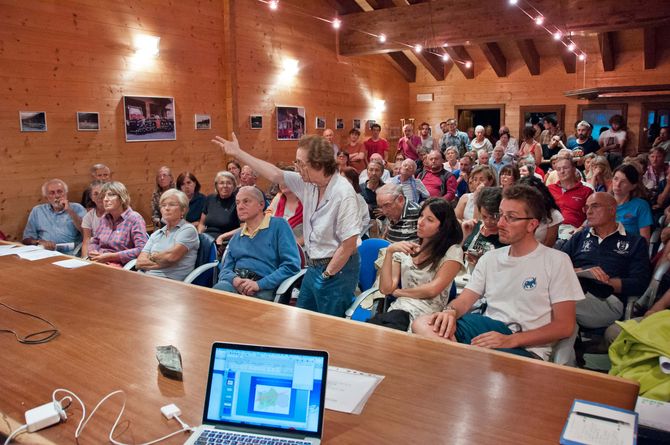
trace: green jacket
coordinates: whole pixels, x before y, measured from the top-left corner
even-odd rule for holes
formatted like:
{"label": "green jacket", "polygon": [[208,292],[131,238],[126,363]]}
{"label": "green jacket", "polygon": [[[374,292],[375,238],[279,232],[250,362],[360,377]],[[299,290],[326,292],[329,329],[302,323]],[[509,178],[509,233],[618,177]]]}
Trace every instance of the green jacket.
{"label": "green jacket", "polygon": [[640,395],[648,398],[667,402],[670,401],[670,374],[666,374],[661,371],[659,361],[660,356],[670,357],[670,310],[663,310],[653,314],[639,322],[632,320],[617,323],[623,330],[609,348],[609,355],[612,366],[609,374],[640,382]]}

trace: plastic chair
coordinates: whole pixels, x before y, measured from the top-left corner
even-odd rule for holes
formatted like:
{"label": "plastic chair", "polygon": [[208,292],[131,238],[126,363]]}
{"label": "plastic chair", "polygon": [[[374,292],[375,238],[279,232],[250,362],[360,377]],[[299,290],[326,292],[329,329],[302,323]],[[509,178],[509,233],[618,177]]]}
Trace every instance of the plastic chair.
{"label": "plastic chair", "polygon": [[200,286],[211,288],[216,282],[218,278],[217,267],[219,263],[216,258],[217,256],[217,248],[214,239],[209,235],[203,233],[199,235],[200,244],[195,265],[195,269],[184,278],[183,282]]}
{"label": "plastic chair", "polygon": [[372,308],[368,309],[361,308],[361,303],[372,293],[378,291],[377,287],[373,288],[376,277],[376,269],[374,264],[378,257],[380,250],[387,247],[390,243],[389,241],[377,238],[371,238],[363,241],[358,248],[360,259],[359,286],[362,293],[355,298],[352,304],[345,313],[345,317],[358,321],[367,321],[377,311],[377,307],[384,299],[378,299],[375,303]]}
{"label": "plastic chair", "polygon": [[301,245],[297,244],[301,265],[301,270],[296,274],[284,280],[276,290],[275,295],[274,302],[284,304],[295,305],[298,296],[303,277],[306,272],[306,255]]}
{"label": "plastic chair", "polygon": [[135,266],[137,261],[136,259],[132,259],[123,266],[124,271],[125,270],[134,271],[136,270]]}

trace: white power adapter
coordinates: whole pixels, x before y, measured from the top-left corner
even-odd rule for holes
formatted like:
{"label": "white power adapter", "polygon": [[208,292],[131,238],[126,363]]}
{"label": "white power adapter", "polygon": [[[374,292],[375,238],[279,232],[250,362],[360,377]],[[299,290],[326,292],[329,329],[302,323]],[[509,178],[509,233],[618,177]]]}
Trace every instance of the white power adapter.
{"label": "white power adapter", "polygon": [[58,402],[52,401],[29,410],[25,412],[26,427],[27,431],[32,433],[56,424],[67,419],[67,415]]}
{"label": "white power adapter", "polygon": [[165,417],[168,420],[181,415],[181,412],[179,408],[174,404],[170,404],[162,407],[161,410],[162,413]]}

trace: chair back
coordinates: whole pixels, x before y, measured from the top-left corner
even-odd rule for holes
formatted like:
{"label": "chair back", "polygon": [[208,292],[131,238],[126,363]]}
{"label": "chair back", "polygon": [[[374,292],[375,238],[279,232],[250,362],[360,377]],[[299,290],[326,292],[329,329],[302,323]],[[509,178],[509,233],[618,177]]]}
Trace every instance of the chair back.
{"label": "chair back", "polygon": [[[217,261],[217,249],[214,238],[207,234],[201,233],[199,236],[200,243],[196,259],[195,268],[196,268],[209,263],[213,263]],[[218,276],[217,272],[217,268],[213,268],[204,272],[194,279],[192,283],[200,286],[211,287],[215,281],[216,277]]]}
{"label": "chair back", "polygon": [[364,291],[370,288],[374,283],[376,276],[376,272],[374,264],[378,257],[379,250],[388,246],[390,242],[386,240],[377,238],[371,238],[362,241],[361,245],[358,248],[358,252],[360,256],[360,263],[359,286],[361,291]]}

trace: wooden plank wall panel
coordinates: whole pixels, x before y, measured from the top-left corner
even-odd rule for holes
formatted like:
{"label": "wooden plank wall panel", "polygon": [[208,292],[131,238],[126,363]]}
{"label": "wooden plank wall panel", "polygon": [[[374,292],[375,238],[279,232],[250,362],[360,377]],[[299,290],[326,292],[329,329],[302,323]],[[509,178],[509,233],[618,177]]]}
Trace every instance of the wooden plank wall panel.
{"label": "wooden plank wall panel", "polygon": [[[537,76],[530,75],[516,47],[511,44],[500,44],[508,62],[508,74],[506,78],[498,78],[479,48],[472,46],[468,47],[476,68],[474,80],[466,80],[461,73],[452,70],[444,82],[436,82],[426,70],[420,67],[417,72],[417,82],[410,85],[410,114],[418,119],[427,119],[433,126],[453,115],[454,105],[505,104],[505,124],[511,129],[513,136],[517,136],[520,121],[519,106],[566,104],[565,122],[569,133],[577,117],[577,105],[590,102],[567,98],[563,95],[564,91],[585,87],[618,85],[665,84],[670,76],[670,45],[660,49],[656,69],[643,70],[643,33],[641,28],[618,32],[617,41],[621,43],[617,57],[617,65],[615,71],[603,72],[596,36],[582,37],[578,42],[579,46],[585,49],[589,55],[584,76],[584,64],[578,61],[576,74],[566,74],[554,42],[535,40],[541,59],[541,74]],[[599,101],[595,103],[628,103],[628,124],[631,135],[628,149],[631,153],[637,151],[642,102],[661,100],[652,98],[613,98]],[[434,103],[417,103],[415,99],[417,93],[434,93]],[[667,40],[670,36],[670,32],[659,29]]]}

